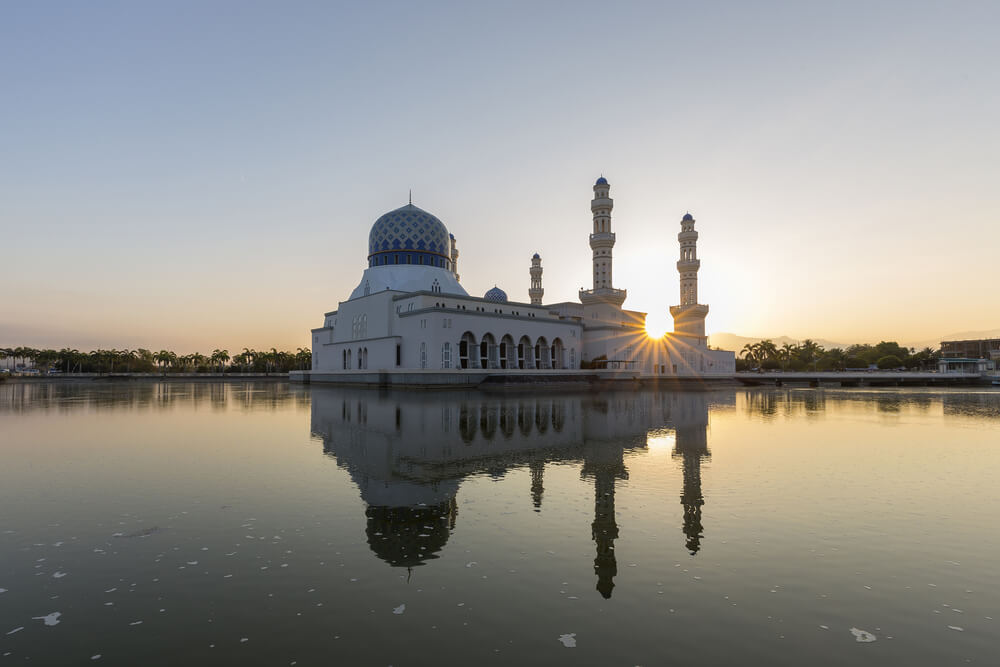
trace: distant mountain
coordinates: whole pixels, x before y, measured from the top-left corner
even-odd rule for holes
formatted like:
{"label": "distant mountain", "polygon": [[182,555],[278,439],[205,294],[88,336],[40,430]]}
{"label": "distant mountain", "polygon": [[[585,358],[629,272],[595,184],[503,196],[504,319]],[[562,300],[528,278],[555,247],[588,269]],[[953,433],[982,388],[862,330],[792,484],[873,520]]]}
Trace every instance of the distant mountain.
{"label": "distant mountain", "polygon": [[[718,333],[709,335],[709,346],[739,352],[747,344],[755,344],[765,339],[769,339],[779,347],[785,344],[801,344],[803,339],[795,339],[787,336],[769,337],[749,337],[728,333]],[[827,349],[838,348],[843,349],[854,343],[842,343],[814,337],[812,340]]]}

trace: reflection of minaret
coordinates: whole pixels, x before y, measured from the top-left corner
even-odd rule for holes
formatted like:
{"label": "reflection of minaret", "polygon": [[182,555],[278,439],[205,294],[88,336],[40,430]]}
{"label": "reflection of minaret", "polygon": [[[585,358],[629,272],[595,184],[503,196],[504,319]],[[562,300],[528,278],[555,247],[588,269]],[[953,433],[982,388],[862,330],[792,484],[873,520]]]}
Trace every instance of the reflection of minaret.
{"label": "reflection of minaret", "polygon": [[595,501],[594,520],[592,524],[592,536],[596,545],[596,556],[594,562],[594,571],[598,578],[596,588],[606,600],[611,597],[617,570],[614,543],[618,536],[618,528],[615,515],[615,480],[629,478],[623,460],[624,451],[620,446],[614,447],[609,446],[586,455],[581,475],[587,477],[593,476],[595,483]]}
{"label": "reflection of minaret", "polygon": [[542,501],[542,497],[544,490],[543,484],[544,462],[542,461],[530,462],[529,467],[531,478],[531,493],[534,507],[536,512],[540,512]]}
{"label": "reflection of minaret", "polygon": [[701,463],[710,457],[707,442],[707,430],[704,424],[677,426],[673,457],[682,459],[683,470],[683,488],[680,500],[683,507],[683,531],[686,536],[686,546],[692,556],[700,550],[700,541],[703,536],[702,509],[704,502],[701,486]]}

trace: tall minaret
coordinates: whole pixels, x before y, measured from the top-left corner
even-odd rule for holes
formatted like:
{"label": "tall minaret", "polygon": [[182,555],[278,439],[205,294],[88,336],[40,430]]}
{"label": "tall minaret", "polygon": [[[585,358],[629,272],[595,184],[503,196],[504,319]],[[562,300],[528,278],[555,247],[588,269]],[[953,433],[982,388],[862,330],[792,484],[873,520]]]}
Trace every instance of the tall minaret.
{"label": "tall minaret", "polygon": [[461,279],[458,273],[458,261],[459,253],[456,240],[453,234],[449,234],[450,244],[450,251],[452,266],[452,271],[457,282]]}
{"label": "tall minaret", "polygon": [[593,216],[593,232],[590,236],[590,246],[593,252],[593,290],[612,289],[612,250],[615,243],[615,234],[611,232],[611,213],[613,206],[613,201],[609,196],[609,183],[602,175],[593,186],[594,198],[591,203],[591,208]]}
{"label": "tall minaret", "polygon": [[697,257],[697,247],[698,232],[694,230],[695,220],[691,214],[687,212],[681,222],[681,231],[678,235],[680,250],[680,258],[676,265],[680,276],[680,305],[671,307],[670,311],[675,323],[675,333],[693,337],[705,338],[705,319],[710,307],[698,303],[697,286],[697,273],[700,267],[700,261]]}
{"label": "tall minaret", "polygon": [[543,270],[541,266],[541,258],[539,254],[535,253],[532,258],[531,262],[530,275],[531,278],[529,291],[530,301],[531,305],[541,305],[544,292],[542,285],[542,276]]}

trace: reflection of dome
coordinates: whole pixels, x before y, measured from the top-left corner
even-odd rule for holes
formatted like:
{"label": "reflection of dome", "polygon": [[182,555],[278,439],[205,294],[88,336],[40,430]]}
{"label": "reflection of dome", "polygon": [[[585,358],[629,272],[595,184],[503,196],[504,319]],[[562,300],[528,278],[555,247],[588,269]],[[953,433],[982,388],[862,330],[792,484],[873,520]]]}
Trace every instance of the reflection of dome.
{"label": "reflection of dome", "polygon": [[501,289],[495,286],[487,291],[484,296],[485,300],[497,303],[505,303],[508,299],[507,294]]}
{"label": "reflection of dome", "polygon": [[377,253],[406,250],[435,254],[449,259],[450,245],[449,234],[443,223],[436,217],[411,204],[410,204],[384,214],[376,220],[371,229],[369,239],[369,258]]}
{"label": "reflection of dome", "polygon": [[604,185],[608,184],[608,182],[606,178],[602,176],[597,179],[595,185]]}
{"label": "reflection of dome", "polygon": [[683,220],[684,221],[693,221],[694,219],[692,215],[689,212],[684,215]]}
{"label": "reflection of dome", "polygon": [[428,560],[438,558],[437,554],[445,545],[455,524],[457,506],[456,499],[452,498],[439,504],[422,507],[404,507],[370,506],[366,509],[367,524],[366,531],[369,546],[378,557],[394,567],[413,567],[421,565]]}

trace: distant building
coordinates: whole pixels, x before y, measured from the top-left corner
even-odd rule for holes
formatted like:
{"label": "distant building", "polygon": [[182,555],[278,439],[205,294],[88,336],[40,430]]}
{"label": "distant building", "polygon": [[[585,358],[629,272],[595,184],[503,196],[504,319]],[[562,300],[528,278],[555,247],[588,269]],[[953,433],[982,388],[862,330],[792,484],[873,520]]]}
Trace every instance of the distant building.
{"label": "distant building", "polygon": [[628,291],[612,286],[612,252],[616,239],[611,226],[612,199],[608,180],[601,176],[594,185],[591,206],[594,227],[589,235],[593,269],[593,289],[579,291],[579,301],[543,304],[542,259],[538,252],[531,256],[529,301],[514,301],[496,285],[480,297],[469,295],[459,282],[457,242],[439,219],[411,203],[380,216],[369,231],[368,266],[350,297],[324,316],[323,325],[311,331],[313,368],[309,374],[311,382],[375,382],[371,375],[401,371],[436,371],[434,380],[411,379],[415,383],[452,382],[445,377],[465,371],[487,372],[491,375],[520,371],[541,373],[590,368],[629,371],[642,376],[704,376],[732,374],[735,369],[734,352],[708,349],[704,322],[709,307],[697,302],[697,234],[691,214],[684,215],[679,236],[680,305],[671,308],[676,332],[654,340],[645,333],[645,313],[622,309]]}
{"label": "distant building", "polygon": [[939,373],[987,373],[994,370],[994,362],[986,359],[964,358],[956,358],[951,357],[938,359]]}
{"label": "distant building", "polygon": [[941,341],[941,356],[945,358],[980,359],[987,359],[995,362],[1000,360],[1000,337],[991,339],[947,341]]}

